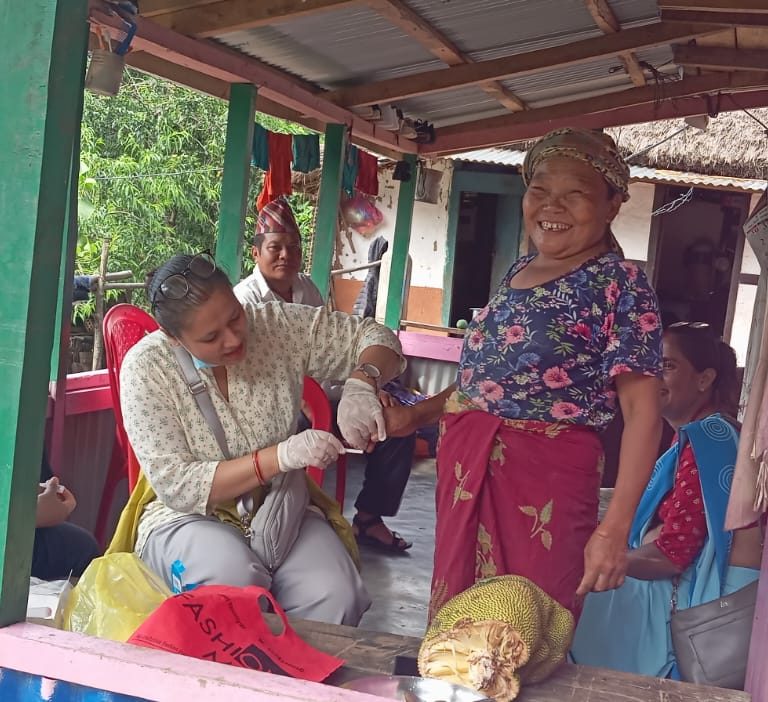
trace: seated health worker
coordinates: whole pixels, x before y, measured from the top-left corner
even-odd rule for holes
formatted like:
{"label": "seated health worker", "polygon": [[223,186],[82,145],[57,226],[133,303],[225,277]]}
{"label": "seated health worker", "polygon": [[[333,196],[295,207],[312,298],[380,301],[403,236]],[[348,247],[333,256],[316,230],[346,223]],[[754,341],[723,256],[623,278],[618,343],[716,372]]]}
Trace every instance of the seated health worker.
{"label": "seated health worker", "polygon": [[[240,304],[225,273],[206,254],[173,256],[147,280],[147,294],[160,329],[142,339],[127,353],[121,369],[121,403],[126,431],[141,466],[142,477],[123,515],[111,550],[132,549],[170,584],[181,573],[184,588],[198,584],[257,585],[270,589],[289,616],[354,626],[371,603],[356,567],[358,555],[349,525],[342,517],[336,504],[306,478],[297,482],[308,491],[310,502],[288,554],[276,567],[254,551],[247,526],[277,476],[313,466],[327,467],[345,448],[331,433],[311,430],[295,433],[305,376],[346,379],[338,411],[339,430],[349,445],[359,449],[386,438],[383,414],[377,395],[379,385],[401,372],[405,365],[394,333],[377,323],[318,308],[274,302],[261,305]],[[181,372],[173,347],[181,346],[191,354],[224,430],[229,456],[225,456]],[[236,509],[251,502],[254,507],[245,515]]]}
{"label": "seated health worker", "polygon": [[731,533],[723,530],[739,436],[736,416],[739,392],[734,349],[716,338],[707,324],[699,322],[679,322],[668,327],[663,336],[663,416],[676,432],[673,445],[659,460],[639,504],[630,533],[626,581],[618,590],[588,594],[572,648],[573,659],[578,663],[657,677],[678,677],[670,630],[671,602],[675,580],[679,579],[676,596],[678,610],[700,605],[740,589],[759,577],[762,532],[758,524]]}

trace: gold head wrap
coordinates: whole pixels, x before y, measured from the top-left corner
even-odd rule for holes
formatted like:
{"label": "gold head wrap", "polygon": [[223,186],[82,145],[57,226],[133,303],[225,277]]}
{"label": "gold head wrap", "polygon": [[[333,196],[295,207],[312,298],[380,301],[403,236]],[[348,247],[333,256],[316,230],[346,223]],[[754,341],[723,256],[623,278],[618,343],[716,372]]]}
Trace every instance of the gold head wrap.
{"label": "gold head wrap", "polygon": [[[546,159],[552,157],[567,157],[581,161],[589,165],[601,175],[608,185],[621,195],[623,203],[629,199],[629,168],[619,153],[616,144],[610,135],[579,128],[562,128],[551,132],[544,136],[527,152],[522,169],[522,175],[525,185],[529,184],[537,167]],[[623,258],[623,250],[609,226],[607,233],[610,249]]]}
{"label": "gold head wrap", "polygon": [[628,200],[629,169],[620,155],[613,139],[607,134],[595,132],[585,129],[563,128],[551,132],[543,137],[527,152],[523,165],[522,174],[524,182],[528,185],[537,167],[549,157],[570,157],[586,163],[596,170],[613,189],[620,193],[624,202]]}

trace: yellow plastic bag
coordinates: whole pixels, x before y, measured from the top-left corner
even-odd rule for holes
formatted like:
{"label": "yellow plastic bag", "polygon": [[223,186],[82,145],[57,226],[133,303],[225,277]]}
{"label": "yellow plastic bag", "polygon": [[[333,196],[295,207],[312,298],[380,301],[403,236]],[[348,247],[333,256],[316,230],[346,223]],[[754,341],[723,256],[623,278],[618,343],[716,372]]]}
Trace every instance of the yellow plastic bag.
{"label": "yellow plastic bag", "polygon": [[163,581],[153,572],[133,553],[121,552],[97,558],[90,563],[70,595],[64,615],[63,629],[118,641],[126,641],[151,613],[172,594]]}

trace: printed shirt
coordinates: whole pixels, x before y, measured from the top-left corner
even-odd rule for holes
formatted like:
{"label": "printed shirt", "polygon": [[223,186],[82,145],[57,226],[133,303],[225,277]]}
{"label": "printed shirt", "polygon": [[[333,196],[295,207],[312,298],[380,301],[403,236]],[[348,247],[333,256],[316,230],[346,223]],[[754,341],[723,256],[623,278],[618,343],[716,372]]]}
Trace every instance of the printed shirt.
{"label": "printed shirt", "polygon": [[[219,391],[211,369],[199,370],[221,421],[231,456],[237,457],[277,443],[295,433],[305,375],[321,378],[346,378],[352,371],[363,348],[380,344],[401,353],[400,343],[391,331],[371,320],[302,305],[272,302],[258,305],[244,304],[248,325],[246,357],[228,368],[228,402]],[[160,329],[140,340],[126,355],[120,373],[121,405],[126,432],[143,470],[157,497],[142,513],[135,550],[140,554],[150,532],[158,526],[188,514],[207,514],[209,496],[216,468],[224,456],[181,373],[168,337]]]}
{"label": "printed shirt", "polygon": [[693,449],[690,443],[682,449],[673,487],[659,507],[658,514],[662,524],[661,531],[654,542],[657,547],[671,562],[685,570],[694,562],[704,544],[707,533],[706,518],[701,485]]}
{"label": "printed shirt", "polygon": [[[286,301],[271,289],[257,264],[252,274],[235,285],[234,293],[242,303],[255,303],[275,301],[280,302]],[[322,307],[325,303],[317,287],[309,276],[299,273],[292,287],[292,303],[308,305],[314,307]]]}
{"label": "printed shirt", "polygon": [[523,257],[513,265],[494,297],[469,325],[462,350],[457,378],[458,388],[479,408],[504,418],[570,423],[600,428],[608,424],[616,413],[617,397],[613,378],[629,371],[654,376],[661,374],[661,330],[657,299],[643,271],[612,252],[592,259],[562,277],[529,289],[514,289],[509,281],[535,257]]}

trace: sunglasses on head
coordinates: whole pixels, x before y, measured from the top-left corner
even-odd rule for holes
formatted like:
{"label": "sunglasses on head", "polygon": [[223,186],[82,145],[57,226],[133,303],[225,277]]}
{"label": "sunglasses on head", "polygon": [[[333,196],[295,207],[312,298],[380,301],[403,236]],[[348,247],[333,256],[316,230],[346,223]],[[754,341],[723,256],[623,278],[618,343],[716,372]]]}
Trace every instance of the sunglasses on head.
{"label": "sunglasses on head", "polygon": [[198,278],[205,280],[211,277],[217,268],[214,258],[208,250],[195,255],[181,272],[169,275],[159,285],[152,300],[153,307],[158,303],[158,295],[162,294],[165,299],[174,300],[182,299],[188,295],[190,290],[188,276],[192,274]]}

